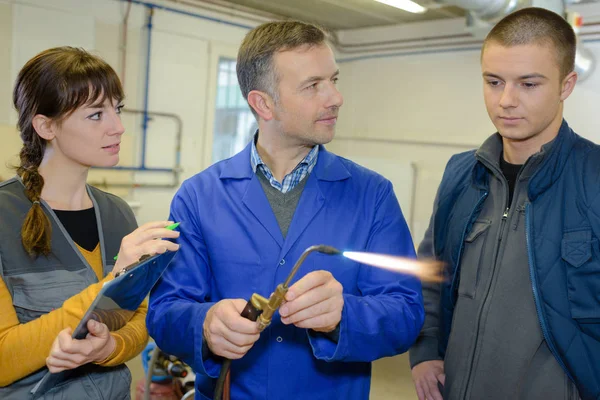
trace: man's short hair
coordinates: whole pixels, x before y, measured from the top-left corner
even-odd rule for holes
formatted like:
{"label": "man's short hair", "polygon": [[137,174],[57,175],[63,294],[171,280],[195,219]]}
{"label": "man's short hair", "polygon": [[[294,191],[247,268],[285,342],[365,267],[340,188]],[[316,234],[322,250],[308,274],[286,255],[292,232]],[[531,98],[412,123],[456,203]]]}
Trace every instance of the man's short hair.
{"label": "man's short hair", "polygon": [[486,45],[492,41],[506,47],[535,44],[552,46],[556,51],[557,61],[562,79],[574,70],[576,47],[576,35],[570,24],[561,16],[551,11],[541,8],[532,7],[519,10],[508,15],[495,25],[484,41],[482,55],[485,50]]}
{"label": "man's short hair", "polygon": [[257,90],[265,92],[277,99],[277,94],[278,75],[273,64],[273,55],[277,52],[291,50],[304,46],[318,46],[326,43],[327,36],[324,30],[313,24],[292,20],[265,23],[251,30],[245,37],[239,49],[236,68],[238,80],[243,97],[247,100],[250,91]]}

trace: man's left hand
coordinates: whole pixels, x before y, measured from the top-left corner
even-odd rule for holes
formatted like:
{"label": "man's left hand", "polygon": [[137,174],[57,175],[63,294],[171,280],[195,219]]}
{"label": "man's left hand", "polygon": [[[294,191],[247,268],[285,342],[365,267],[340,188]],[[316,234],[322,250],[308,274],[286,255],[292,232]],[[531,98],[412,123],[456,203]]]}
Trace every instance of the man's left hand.
{"label": "man's left hand", "polygon": [[300,328],[305,328],[320,332],[330,332],[337,328],[341,318],[344,302],[342,286],[329,271],[319,270],[306,275],[290,287],[285,297],[286,302],[280,309],[281,320],[285,325],[292,324]]}

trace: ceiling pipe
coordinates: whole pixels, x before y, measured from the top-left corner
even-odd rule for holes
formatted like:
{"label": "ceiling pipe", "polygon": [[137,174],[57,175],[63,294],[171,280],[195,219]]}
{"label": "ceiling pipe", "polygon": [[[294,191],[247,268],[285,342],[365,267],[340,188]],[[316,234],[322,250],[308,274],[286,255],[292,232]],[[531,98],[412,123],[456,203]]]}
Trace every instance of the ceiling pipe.
{"label": "ceiling pipe", "polygon": [[[334,30],[329,32],[330,39],[338,54],[357,54],[357,57],[341,58],[337,61],[348,62],[363,59],[371,58],[392,57],[398,55],[390,51],[402,51],[400,55],[423,54],[460,50],[471,50],[478,46],[478,41],[487,34],[493,24],[507,14],[519,8],[530,6],[539,6],[550,9],[560,14],[564,12],[564,5],[561,0],[435,0],[440,5],[453,5],[468,10],[467,27],[472,26],[463,34],[454,34],[432,37],[426,37],[367,43],[343,43]],[[578,50],[576,56],[575,69],[578,73],[582,82],[594,71],[595,61],[590,51],[584,48],[578,41]],[[142,5],[151,5],[158,9],[231,24],[229,22],[154,4],[144,0],[119,0]],[[177,4],[200,8],[207,8],[201,3],[207,3],[217,6],[221,6],[225,3],[221,0],[165,0]],[[274,14],[262,13],[259,18],[276,19],[281,17]],[[235,12],[247,12],[248,9],[236,9]],[[534,3],[544,1],[546,6]],[[561,9],[556,11],[557,4],[561,5]],[[379,53],[370,55],[364,53]],[[210,10],[218,12],[223,10]],[[242,26],[234,23],[235,26]]]}

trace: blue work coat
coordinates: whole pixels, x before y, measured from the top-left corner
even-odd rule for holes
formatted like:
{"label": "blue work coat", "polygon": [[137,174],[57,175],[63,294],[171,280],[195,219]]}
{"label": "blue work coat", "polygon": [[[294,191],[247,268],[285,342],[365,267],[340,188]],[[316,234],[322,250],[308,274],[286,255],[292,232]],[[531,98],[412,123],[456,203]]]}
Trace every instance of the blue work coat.
{"label": "blue work coat", "polygon": [[[248,299],[255,292],[267,297],[282,283],[303,251],[311,245],[326,244],[345,250],[367,251],[414,257],[413,243],[390,182],[377,174],[321,148],[316,166],[307,181],[285,239],[259,180],[251,168],[249,147],[231,158],[216,164],[184,182],[171,204],[171,220],[181,222],[180,249],[174,261],[151,294],[147,321],[150,334],[163,351],[181,358],[192,367],[197,375],[196,384],[197,398],[212,398],[215,379],[220,372],[221,360],[203,346],[203,322],[210,307],[220,300],[230,298]],[[420,282],[415,278],[359,264],[343,257],[311,253],[301,266],[292,284],[310,271],[327,270],[343,285],[344,304],[337,343],[320,333],[282,324],[278,312],[253,347],[242,359],[233,361],[231,369],[231,399],[369,399],[371,361],[405,352],[416,338],[424,319]]]}

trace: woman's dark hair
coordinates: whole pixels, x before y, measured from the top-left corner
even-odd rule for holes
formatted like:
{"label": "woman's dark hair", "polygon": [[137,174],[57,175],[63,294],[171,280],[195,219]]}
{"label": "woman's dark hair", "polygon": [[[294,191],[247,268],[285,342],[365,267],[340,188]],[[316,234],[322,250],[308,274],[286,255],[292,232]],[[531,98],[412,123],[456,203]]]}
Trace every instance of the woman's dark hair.
{"label": "woman's dark hair", "polygon": [[46,50],[29,60],[18,74],[13,93],[13,102],[18,114],[18,127],[23,144],[20,154],[20,164],[17,168],[17,173],[21,178],[25,187],[25,194],[32,204],[21,229],[22,242],[25,249],[31,256],[48,255],[51,249],[51,222],[41,207],[40,198],[44,181],[38,170],[46,149],[46,140],[39,136],[32,124],[35,115],[43,115],[58,124],[81,106],[103,102],[107,99],[114,99],[120,102],[124,96],[122,86],[116,73],[110,65],[100,58],[89,53],[83,49],[70,47],[58,47]]}

